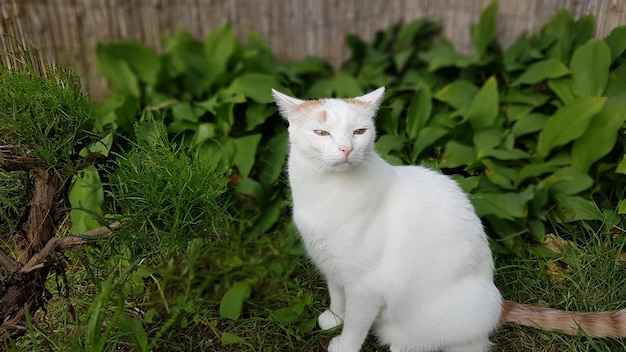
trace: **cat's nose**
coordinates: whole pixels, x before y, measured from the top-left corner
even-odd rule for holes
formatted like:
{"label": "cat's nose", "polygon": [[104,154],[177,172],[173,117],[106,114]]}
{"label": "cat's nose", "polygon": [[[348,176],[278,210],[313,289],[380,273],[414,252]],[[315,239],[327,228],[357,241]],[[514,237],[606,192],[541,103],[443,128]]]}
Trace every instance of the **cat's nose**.
{"label": "cat's nose", "polygon": [[352,150],[352,148],[350,147],[340,147],[339,150],[343,153],[346,158],[351,154]]}

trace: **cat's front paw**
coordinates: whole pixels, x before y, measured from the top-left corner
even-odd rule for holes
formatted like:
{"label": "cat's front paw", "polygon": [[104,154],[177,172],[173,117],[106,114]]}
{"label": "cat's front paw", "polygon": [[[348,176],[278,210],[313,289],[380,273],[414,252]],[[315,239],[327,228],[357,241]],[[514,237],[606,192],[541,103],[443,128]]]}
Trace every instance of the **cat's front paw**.
{"label": "cat's front paw", "polygon": [[318,318],[318,323],[321,329],[323,330],[327,330],[332,329],[342,324],[343,323],[343,319],[331,311],[329,310],[325,310]]}
{"label": "cat's front paw", "polygon": [[348,343],[343,339],[341,335],[332,339],[329,344],[327,350],[329,352],[359,352],[360,348],[360,346]]}

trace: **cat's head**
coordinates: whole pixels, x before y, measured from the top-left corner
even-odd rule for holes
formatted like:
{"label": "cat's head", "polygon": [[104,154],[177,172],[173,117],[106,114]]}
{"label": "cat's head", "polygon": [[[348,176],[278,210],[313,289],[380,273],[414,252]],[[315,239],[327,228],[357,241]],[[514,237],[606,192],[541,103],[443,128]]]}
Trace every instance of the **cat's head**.
{"label": "cat's head", "polygon": [[300,100],[286,95],[274,90],[272,92],[281,114],[289,122],[289,136],[291,147],[291,153],[296,153],[312,163],[322,171],[345,171],[367,163],[367,157],[374,152],[374,144],[376,133],[374,119],[379,106],[383,98],[385,89],[382,87],[372,92],[355,98],[341,99]]}

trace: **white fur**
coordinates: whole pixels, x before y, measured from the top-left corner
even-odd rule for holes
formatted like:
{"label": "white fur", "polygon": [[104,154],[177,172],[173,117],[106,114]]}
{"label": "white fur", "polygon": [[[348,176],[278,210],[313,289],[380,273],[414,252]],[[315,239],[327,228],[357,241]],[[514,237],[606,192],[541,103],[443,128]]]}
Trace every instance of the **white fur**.
{"label": "white fur", "polygon": [[[384,94],[384,87],[354,100],[327,99],[312,103],[289,97],[277,91],[273,93],[281,113],[289,122],[290,152],[288,162],[289,178],[293,196],[293,217],[308,253],[327,281],[331,300],[329,309],[320,315],[318,322],[322,329],[330,329],[343,323],[343,333],[331,340],[328,350],[332,352],[359,352],[370,328],[393,352],[442,351],[488,351],[489,335],[498,324],[501,311],[502,297],[493,282],[493,260],[482,225],[467,197],[454,181],[443,175],[419,166],[391,166],[374,152],[375,129],[374,117]],[[329,135],[320,135],[315,131],[326,131]],[[352,148],[347,158],[345,148]],[[364,134],[353,132],[365,128]]]}

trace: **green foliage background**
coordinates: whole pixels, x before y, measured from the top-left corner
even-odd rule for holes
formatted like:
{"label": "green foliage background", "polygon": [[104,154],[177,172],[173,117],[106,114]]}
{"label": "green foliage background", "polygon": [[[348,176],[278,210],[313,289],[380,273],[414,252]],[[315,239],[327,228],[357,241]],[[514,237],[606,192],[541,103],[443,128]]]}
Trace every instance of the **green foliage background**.
{"label": "green foliage background", "polygon": [[133,121],[151,119],[163,121],[173,142],[197,148],[202,157],[231,165],[231,186],[242,197],[253,225],[245,233],[249,239],[258,237],[284,218],[288,191],[281,175],[287,150],[285,123],[279,119],[269,92],[272,87],[303,98],[355,96],[384,85],[388,92],[379,115],[377,150],[392,164],[425,164],[453,176],[470,195],[478,213],[489,227],[496,248],[520,253],[525,241],[540,241],[558,225],[583,220],[605,222],[608,228],[619,224],[624,213],[624,123],[626,96],[624,53],[626,45],[626,27],[617,27],[606,39],[594,39],[595,21],[590,15],[575,21],[567,11],[560,11],[536,36],[521,35],[511,47],[502,50],[496,41],[496,4],[492,4],[470,29],[476,51],[471,55],[458,54],[446,40],[433,40],[441,25],[423,19],[379,31],[371,44],[353,35],[346,39],[352,55],[336,73],[320,58],[288,63],[278,62],[262,39],[251,33],[248,47],[243,47],[228,24],[214,32],[204,41],[196,41],[183,32],[165,40],[166,49],[162,55],[138,43],[126,42],[99,45],[98,65],[113,87],[113,95],[103,104],[99,126],[105,131],[133,135]]}

